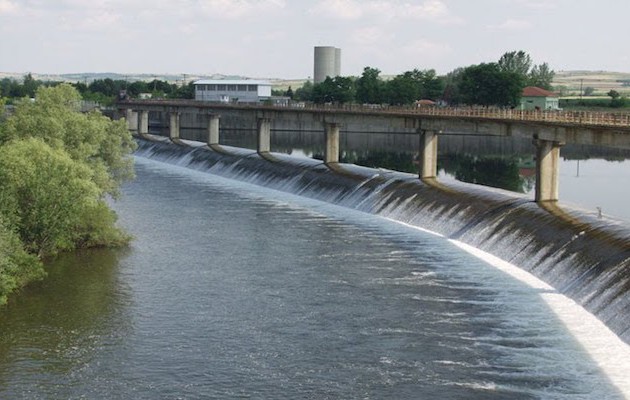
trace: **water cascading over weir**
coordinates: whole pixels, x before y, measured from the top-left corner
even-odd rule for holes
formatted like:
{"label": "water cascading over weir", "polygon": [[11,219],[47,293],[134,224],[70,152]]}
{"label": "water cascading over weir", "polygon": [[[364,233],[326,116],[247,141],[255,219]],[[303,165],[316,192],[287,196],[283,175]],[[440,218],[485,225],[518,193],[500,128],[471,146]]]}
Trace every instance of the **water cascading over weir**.
{"label": "water cascading over weir", "polygon": [[462,183],[423,182],[415,175],[346,164],[327,165],[318,160],[297,158],[271,152],[261,156],[256,151],[223,146],[212,149],[202,144],[182,146],[166,141],[140,139],[136,156],[173,164],[319,200],[377,215],[436,232],[480,249],[515,265],[546,282],[596,316],[624,341],[630,345],[630,227],[627,223],[597,218],[577,210],[560,208],[554,203],[545,206],[513,193]]}

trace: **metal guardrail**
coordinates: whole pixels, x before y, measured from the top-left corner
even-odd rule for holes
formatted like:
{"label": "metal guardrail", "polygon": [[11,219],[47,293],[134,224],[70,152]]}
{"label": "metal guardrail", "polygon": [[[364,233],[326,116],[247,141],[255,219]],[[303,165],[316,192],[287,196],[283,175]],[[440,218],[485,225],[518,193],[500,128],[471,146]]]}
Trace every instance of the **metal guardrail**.
{"label": "metal guardrail", "polygon": [[481,119],[505,121],[522,121],[589,126],[614,127],[630,129],[630,113],[618,113],[585,111],[543,110],[526,110],[480,107],[428,107],[348,104],[344,105],[327,104],[293,103],[286,105],[243,104],[210,103],[192,100],[131,100],[118,103],[122,105],[126,104],[203,107],[234,109],[283,110],[301,110],[314,112],[331,113],[339,112],[377,115],[420,116],[454,118]]}

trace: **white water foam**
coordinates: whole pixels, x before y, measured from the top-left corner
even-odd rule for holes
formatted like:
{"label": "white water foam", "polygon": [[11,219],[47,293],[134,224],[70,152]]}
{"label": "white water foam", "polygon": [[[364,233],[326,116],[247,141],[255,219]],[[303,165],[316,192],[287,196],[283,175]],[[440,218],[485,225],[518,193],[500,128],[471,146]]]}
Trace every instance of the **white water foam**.
{"label": "white water foam", "polygon": [[476,257],[533,288],[541,290],[540,296],[582,346],[592,359],[611,381],[614,386],[623,394],[625,398],[630,399],[630,346],[625,343],[604,324],[574,301],[558,292],[552,287],[538,278],[514,265],[481,250],[456,240],[449,239],[449,241],[459,248]]}

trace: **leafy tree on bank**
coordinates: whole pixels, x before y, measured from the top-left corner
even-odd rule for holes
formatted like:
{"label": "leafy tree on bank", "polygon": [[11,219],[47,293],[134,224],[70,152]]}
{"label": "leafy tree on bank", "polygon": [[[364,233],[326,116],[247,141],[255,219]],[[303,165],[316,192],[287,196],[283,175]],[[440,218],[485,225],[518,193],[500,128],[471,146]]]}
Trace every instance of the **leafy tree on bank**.
{"label": "leafy tree on bank", "polygon": [[513,107],[517,106],[520,102],[523,87],[525,86],[524,79],[521,75],[515,72],[505,71],[496,63],[483,63],[478,65],[474,65],[466,68],[462,71],[460,88],[463,103],[471,105],[494,106],[506,106]]}
{"label": "leafy tree on bank", "polygon": [[17,140],[31,137],[40,139],[55,149],[63,149],[76,161],[87,163],[95,172],[94,178],[104,194],[116,195],[120,184],[124,180],[133,177],[133,161],[127,156],[136,148],[123,120],[113,121],[97,112],[85,114],[77,112],[81,98],[77,91],[69,84],[63,84],[53,88],[40,88],[37,93],[35,102],[23,101],[17,105],[14,115],[6,121],[0,133],[0,146],[11,140]]}
{"label": "leafy tree on bank", "polygon": [[[100,236],[89,231],[96,226],[93,220],[90,227],[83,224],[92,218],[86,210],[103,217],[104,198],[108,195],[117,196],[122,181],[133,178],[133,166],[130,154],[136,146],[123,121],[112,121],[98,112],[83,114],[75,111],[81,96],[69,84],[63,84],[54,88],[39,88],[34,102],[23,101],[18,104],[14,114],[3,123],[0,132],[2,188],[0,216],[18,231],[28,250],[44,256],[81,245],[100,245],[92,239]],[[63,235],[53,228],[63,225],[61,220],[73,229],[65,229]],[[75,197],[75,206],[64,203],[64,195]],[[32,214],[42,212],[47,206],[52,211],[36,218]],[[58,182],[57,191],[66,192],[57,194],[54,187],[47,187],[52,182]],[[56,200],[49,204],[46,202],[56,196]],[[118,242],[120,238],[112,237],[112,242]],[[108,224],[107,218],[103,218],[103,224]]]}
{"label": "leafy tree on bank", "polygon": [[410,104],[419,99],[420,93],[420,87],[412,71],[408,71],[399,75],[386,82],[385,87],[385,98],[388,103],[392,105],[399,105]]}
{"label": "leafy tree on bank", "polygon": [[356,80],[356,98],[357,102],[366,104],[379,104],[383,102],[384,96],[384,84],[379,75],[381,71],[375,68],[369,67],[365,67],[361,77]]}
{"label": "leafy tree on bank", "polygon": [[551,69],[547,63],[543,63],[538,65],[534,65],[531,56],[524,51],[520,50],[503,53],[498,62],[501,71],[516,73],[522,77],[526,86],[533,86],[540,87],[547,90],[552,90],[552,83],[556,73]]}
{"label": "leafy tree on bank", "polygon": [[8,294],[24,286],[30,282],[42,279],[46,275],[42,264],[35,255],[30,254],[25,251],[18,235],[4,223],[0,216],[0,305],[6,304]]}
{"label": "leafy tree on bank", "polygon": [[327,77],[324,81],[313,86],[312,99],[315,103],[333,103],[344,104],[353,101],[355,97],[355,88],[353,78],[338,76],[334,78]]}
{"label": "leafy tree on bank", "polygon": [[0,221],[0,303],[4,302],[9,293],[33,280],[41,278],[44,273],[39,259],[64,251],[84,247],[122,245],[130,238],[115,225],[116,217],[105,201],[107,195],[117,196],[121,182],[134,176],[130,154],[135,145],[123,121],[112,121],[97,112],[83,114],[76,111],[80,96],[74,88],[66,83],[55,87],[38,89],[34,101],[23,100],[18,103],[14,113],[0,124]]}
{"label": "leafy tree on bank", "polygon": [[314,86],[312,82],[308,81],[306,81],[303,85],[303,86],[295,90],[294,95],[294,100],[301,101],[312,101],[313,94],[313,90]]}
{"label": "leafy tree on bank", "polygon": [[532,61],[531,56],[524,51],[520,50],[521,51],[513,51],[504,53],[500,58],[497,63],[499,68],[502,72],[509,72],[517,74],[526,77],[529,73],[532,65]]}
{"label": "leafy tree on bank", "polygon": [[535,65],[529,73],[527,81],[528,86],[534,86],[549,90],[553,89],[552,83],[555,76],[555,72],[551,69],[547,63],[543,63],[539,65]]}
{"label": "leafy tree on bank", "polygon": [[445,81],[444,77],[439,77],[434,69],[428,69],[430,70],[419,71],[420,75],[418,77],[421,86],[420,91],[420,99],[427,99],[435,101],[440,99],[444,93],[445,85]]}
{"label": "leafy tree on bank", "polygon": [[457,68],[447,74],[444,78],[444,89],[443,93],[442,98],[447,104],[454,106],[458,105],[463,103],[463,99],[460,88],[462,83],[462,79],[464,68]]}

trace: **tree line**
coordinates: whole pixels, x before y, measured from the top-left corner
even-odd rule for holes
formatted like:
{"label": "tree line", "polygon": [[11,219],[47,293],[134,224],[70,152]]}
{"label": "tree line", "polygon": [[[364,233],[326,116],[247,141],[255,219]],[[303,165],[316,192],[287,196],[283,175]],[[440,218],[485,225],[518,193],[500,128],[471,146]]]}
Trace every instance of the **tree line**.
{"label": "tree line", "polygon": [[513,107],[519,105],[523,88],[527,86],[537,86],[548,90],[552,90],[552,83],[555,73],[546,62],[535,66],[530,55],[522,51],[506,52],[497,62],[479,64],[457,69],[443,76],[439,76],[434,69],[421,70],[417,69],[399,74],[390,79],[382,79],[380,69],[365,66],[361,77],[327,77],[325,81],[317,84],[306,82],[303,87],[285,94],[299,101],[309,101],[317,103],[345,103],[407,105],[422,99],[445,103],[449,105],[471,105]]}
{"label": "tree line", "polygon": [[[127,82],[126,80],[114,80],[110,78],[96,79],[89,83],[79,82],[71,84],[80,94],[84,100],[90,100],[98,102],[104,105],[112,105],[123,90],[130,97],[138,98],[141,94],[147,93],[156,98],[181,98],[190,99],[194,98],[194,87],[193,82],[183,85],[179,85],[156,79],[148,82],[142,81]],[[11,101],[25,97],[34,98],[37,91],[40,87],[54,87],[59,85],[63,82],[37,80],[29,73],[24,76],[21,82],[15,79],[7,78],[0,80],[0,98],[6,98]]]}
{"label": "tree line", "polygon": [[[129,241],[130,237],[115,225],[116,216],[106,202],[106,197],[118,197],[121,182],[134,176],[131,153],[136,147],[124,120],[113,121],[97,111],[82,114],[77,110],[82,96],[77,89],[68,84],[59,84],[49,87],[41,86],[36,89],[33,102],[27,98],[16,101],[12,115],[0,114],[0,304],[5,303],[9,294],[30,282],[46,275],[41,261],[60,252],[87,247],[123,245]],[[0,99],[0,110],[5,108]]]}

